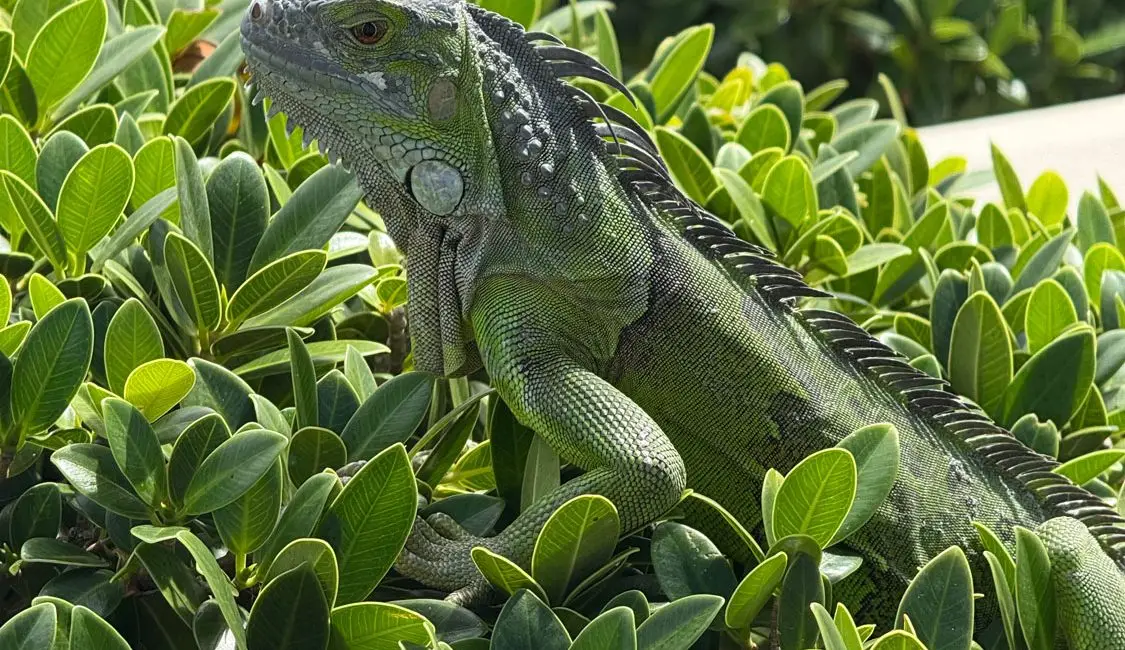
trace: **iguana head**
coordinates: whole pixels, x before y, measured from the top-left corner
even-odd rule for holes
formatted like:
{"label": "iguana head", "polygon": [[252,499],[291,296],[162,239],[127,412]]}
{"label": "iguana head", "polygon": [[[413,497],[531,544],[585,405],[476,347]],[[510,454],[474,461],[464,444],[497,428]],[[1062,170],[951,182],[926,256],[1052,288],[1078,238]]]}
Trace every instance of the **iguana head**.
{"label": "iguana head", "polygon": [[462,0],[252,0],[242,25],[242,43],[259,93],[270,97],[275,107],[305,129],[306,140],[317,139],[321,149],[356,171],[368,191],[402,192],[400,199],[413,199],[422,210],[438,217],[452,215],[462,206],[481,164],[468,156],[480,130],[480,92],[480,79],[471,60]]}

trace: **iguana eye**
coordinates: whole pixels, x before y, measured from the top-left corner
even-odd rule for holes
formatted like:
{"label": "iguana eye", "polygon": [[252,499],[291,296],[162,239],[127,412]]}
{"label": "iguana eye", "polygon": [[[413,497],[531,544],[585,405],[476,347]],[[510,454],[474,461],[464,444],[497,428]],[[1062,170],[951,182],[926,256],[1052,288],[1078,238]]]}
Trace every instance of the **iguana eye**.
{"label": "iguana eye", "polygon": [[387,21],[383,20],[378,20],[374,21],[369,21],[356,26],[351,29],[352,34],[359,43],[366,45],[373,45],[377,44],[384,39],[389,30],[389,25]]}

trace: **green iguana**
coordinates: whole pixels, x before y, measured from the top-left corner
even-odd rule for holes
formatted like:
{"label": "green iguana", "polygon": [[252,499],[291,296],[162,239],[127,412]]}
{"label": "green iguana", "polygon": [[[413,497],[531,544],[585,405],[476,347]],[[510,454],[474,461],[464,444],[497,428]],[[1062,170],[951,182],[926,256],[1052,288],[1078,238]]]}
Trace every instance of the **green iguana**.
{"label": "green iguana", "polygon": [[[592,57],[462,0],[254,0],[242,25],[242,41],[257,89],[329,155],[350,167],[407,259],[408,315],[416,369],[455,377],[483,368],[518,418],[585,473],[557,489],[493,538],[475,538],[444,516],[418,521],[398,564],[400,571],[467,603],[487,595],[487,585],[470,559],[470,548],[480,544],[526,565],[538,531],[557,506],[580,493],[600,493],[617,505],[624,530],[644,526],[676,505],[687,485],[717,500],[749,527],[761,521],[757,491],[768,467],[787,471],[802,459],[868,424],[890,422],[900,431],[901,471],[885,504],[846,544],[866,557],[869,610],[885,617],[919,567],[952,544],[965,547],[981,566],[974,520],[1010,537],[1013,525],[1039,526],[1058,569],[1060,607],[1074,648],[1125,648],[1125,520],[1098,498],[1051,471],[1056,463],[1033,452],[840,314],[795,306],[801,297],[824,296],[762,249],[744,241],[677,189],[649,136],[630,117],[563,80],[574,76],[598,80],[630,96],[628,89]],[[716,513],[699,511],[691,522],[729,548],[733,535]]]}

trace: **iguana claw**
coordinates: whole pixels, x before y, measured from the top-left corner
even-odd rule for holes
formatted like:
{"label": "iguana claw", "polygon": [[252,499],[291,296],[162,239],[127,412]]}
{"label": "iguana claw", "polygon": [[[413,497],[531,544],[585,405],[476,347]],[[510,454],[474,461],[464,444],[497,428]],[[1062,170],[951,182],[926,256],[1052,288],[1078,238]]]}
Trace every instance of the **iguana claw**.
{"label": "iguana claw", "polygon": [[493,589],[480,573],[471,558],[471,552],[474,547],[482,546],[498,552],[496,538],[484,539],[468,532],[450,516],[443,513],[436,513],[424,519],[420,517],[416,518],[414,527],[396,564],[396,569],[401,573],[430,586],[449,591],[446,600],[462,606],[476,604],[487,600]]}

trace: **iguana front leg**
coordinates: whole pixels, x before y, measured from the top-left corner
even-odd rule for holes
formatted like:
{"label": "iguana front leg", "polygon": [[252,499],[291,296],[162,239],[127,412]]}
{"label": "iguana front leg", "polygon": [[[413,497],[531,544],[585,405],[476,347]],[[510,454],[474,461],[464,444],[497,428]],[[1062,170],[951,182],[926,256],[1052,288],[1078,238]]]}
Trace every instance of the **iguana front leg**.
{"label": "iguana front leg", "polygon": [[677,503],[686,485],[685,465],[667,436],[640,407],[581,363],[590,356],[589,340],[570,336],[566,325],[577,325],[573,305],[526,280],[493,278],[480,287],[471,317],[483,359],[494,386],[521,422],[538,432],[561,457],[585,469],[586,473],[558,488],[525,512],[495,538],[482,539],[471,536],[447,518],[439,517],[430,522],[419,520],[398,564],[400,571],[424,583],[453,592],[450,598],[460,602],[480,600],[489,590],[469,557],[472,547],[482,545],[527,567],[537,534],[552,512],[566,501],[580,494],[600,494],[617,506],[623,529],[632,530],[658,517]]}

